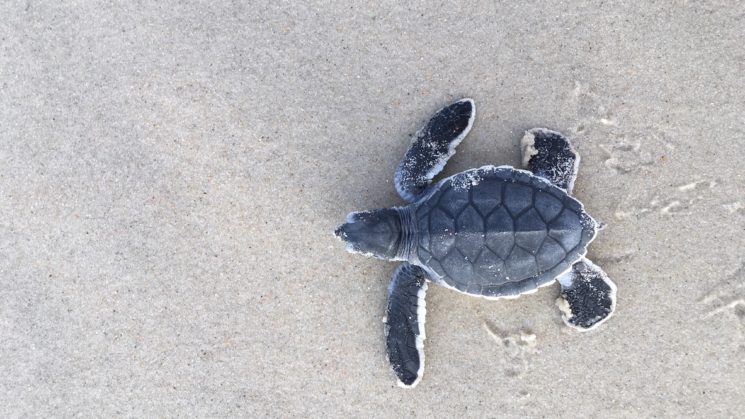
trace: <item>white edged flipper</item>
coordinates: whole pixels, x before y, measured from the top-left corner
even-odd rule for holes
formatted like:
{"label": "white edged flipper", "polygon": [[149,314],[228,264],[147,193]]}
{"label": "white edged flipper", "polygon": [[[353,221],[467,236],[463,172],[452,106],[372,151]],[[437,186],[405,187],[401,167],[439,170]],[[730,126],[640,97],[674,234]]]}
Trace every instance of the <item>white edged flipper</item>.
{"label": "white edged flipper", "polygon": [[523,168],[532,172],[537,176],[542,177],[571,194],[577,176],[580,158],[578,153],[574,149],[568,139],[559,132],[543,128],[533,128],[525,133],[521,141],[522,164]]}
{"label": "white edged flipper", "polygon": [[425,126],[418,131],[409,149],[397,168],[394,179],[396,190],[403,199],[412,202],[420,195],[433,179],[444,167],[448,159],[455,154],[455,148],[465,137],[472,127],[475,117],[475,104],[472,99],[462,99],[441,109],[435,113]]}
{"label": "white edged flipper", "polygon": [[415,387],[422,378],[424,367],[424,355],[423,344],[425,337],[425,332],[424,328],[426,311],[425,302],[425,296],[427,288],[427,278],[424,269],[404,262],[393,274],[388,290],[388,300],[385,323],[386,348],[389,362],[398,379],[399,387]]}
{"label": "white edged flipper", "polygon": [[581,331],[591,330],[610,318],[616,308],[616,286],[602,269],[587,259],[582,257],[578,262],[574,263],[571,269],[557,278],[561,286],[561,295],[555,302],[563,313],[563,320],[569,326]]}

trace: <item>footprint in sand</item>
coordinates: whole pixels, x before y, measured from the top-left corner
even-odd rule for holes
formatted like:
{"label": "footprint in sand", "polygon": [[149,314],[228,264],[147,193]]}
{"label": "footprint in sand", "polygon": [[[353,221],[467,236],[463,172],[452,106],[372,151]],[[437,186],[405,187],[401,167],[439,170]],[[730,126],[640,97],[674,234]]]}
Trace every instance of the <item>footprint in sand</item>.
{"label": "footprint in sand", "polygon": [[505,375],[512,377],[516,377],[525,373],[529,368],[532,357],[538,353],[537,346],[537,336],[528,330],[522,330],[512,333],[500,330],[485,320],[482,324],[487,333],[498,345],[504,352],[503,362],[505,369]]}

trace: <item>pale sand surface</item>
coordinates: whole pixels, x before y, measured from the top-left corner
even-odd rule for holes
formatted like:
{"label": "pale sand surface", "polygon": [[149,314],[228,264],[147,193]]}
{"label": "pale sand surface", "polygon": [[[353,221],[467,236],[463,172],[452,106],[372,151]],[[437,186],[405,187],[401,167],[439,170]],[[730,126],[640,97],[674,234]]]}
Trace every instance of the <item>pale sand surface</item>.
{"label": "pale sand surface", "polygon": [[[745,393],[745,5],[735,1],[603,2],[475,2],[467,4],[382,2],[378,7],[336,2],[147,3],[40,2],[29,0],[0,5],[0,416],[241,416],[734,417],[742,415]],[[618,284],[617,314],[589,335],[570,332],[561,322],[555,285],[516,300],[486,302],[431,285],[427,298],[427,363],[423,381],[411,392],[397,388],[384,356],[382,319],[387,283],[395,264],[347,254],[330,233],[349,211],[402,204],[392,185],[393,172],[415,130],[439,107],[465,95],[477,101],[475,126],[444,174],[487,164],[519,164],[519,141],[525,129],[542,125],[568,134],[583,157],[575,192],[594,217],[608,224],[588,253]]]}

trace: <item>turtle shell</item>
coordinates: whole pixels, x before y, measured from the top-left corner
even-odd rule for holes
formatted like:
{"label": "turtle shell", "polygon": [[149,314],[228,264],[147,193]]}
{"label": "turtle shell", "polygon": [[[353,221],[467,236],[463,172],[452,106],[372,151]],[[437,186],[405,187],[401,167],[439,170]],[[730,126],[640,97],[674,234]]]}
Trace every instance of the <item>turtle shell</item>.
{"label": "turtle shell", "polygon": [[581,203],[548,181],[529,172],[506,166],[486,166],[457,174],[436,183],[425,195],[412,205],[412,214],[416,243],[412,248],[412,261],[426,269],[434,281],[468,294],[497,298],[523,294],[552,281],[586,253],[586,248],[596,234],[597,224],[585,211]]}

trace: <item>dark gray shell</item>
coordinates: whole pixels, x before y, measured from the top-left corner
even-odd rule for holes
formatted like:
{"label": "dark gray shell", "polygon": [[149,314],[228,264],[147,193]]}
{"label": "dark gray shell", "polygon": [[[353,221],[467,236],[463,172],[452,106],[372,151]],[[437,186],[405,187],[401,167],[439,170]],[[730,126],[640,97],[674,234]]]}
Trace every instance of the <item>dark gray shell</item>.
{"label": "dark gray shell", "polygon": [[530,173],[507,166],[496,167],[488,166],[456,174],[436,184],[420,199],[411,206],[417,239],[416,247],[412,246],[412,261],[424,267],[431,275],[433,280],[466,293],[491,297],[515,296],[532,290],[551,281],[584,255],[588,244],[596,234],[597,224],[584,210],[582,204],[561,189]]}

